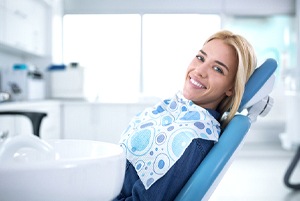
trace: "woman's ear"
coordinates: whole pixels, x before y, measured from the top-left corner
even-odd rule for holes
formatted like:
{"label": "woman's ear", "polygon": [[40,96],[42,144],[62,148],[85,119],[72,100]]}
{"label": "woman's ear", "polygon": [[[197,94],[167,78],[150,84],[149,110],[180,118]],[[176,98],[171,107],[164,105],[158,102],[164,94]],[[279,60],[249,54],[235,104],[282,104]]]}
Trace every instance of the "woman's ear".
{"label": "woman's ear", "polygon": [[230,97],[231,96],[233,95],[233,88],[231,88],[225,92],[226,96]]}

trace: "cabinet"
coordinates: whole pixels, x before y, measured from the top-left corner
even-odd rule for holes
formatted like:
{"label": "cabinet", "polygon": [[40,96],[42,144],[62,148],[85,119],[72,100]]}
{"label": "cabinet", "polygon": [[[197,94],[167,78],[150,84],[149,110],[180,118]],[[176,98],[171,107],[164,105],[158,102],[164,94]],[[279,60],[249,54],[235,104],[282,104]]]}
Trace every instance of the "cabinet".
{"label": "cabinet", "polygon": [[63,115],[64,117],[63,138],[69,139],[86,139],[103,141],[113,143],[118,143],[121,135],[123,131],[127,128],[128,124],[132,118],[134,116],[147,106],[143,104],[120,104],[98,103],[83,103],[77,102],[68,103],[64,103]]}
{"label": "cabinet", "polygon": [[[145,108],[151,106],[147,104],[125,104],[93,103],[82,101],[72,101],[47,100],[43,101],[0,103],[0,111],[15,110],[21,110],[46,112],[47,116],[42,121],[40,133],[41,138],[46,139],[81,139],[96,140],[114,143],[118,143],[122,133],[127,127],[129,122],[132,118],[134,116]],[[13,116],[7,117],[1,116],[0,121],[0,132],[9,131],[10,135],[28,134],[32,134],[31,122],[26,117],[20,116]]]}
{"label": "cabinet", "polygon": [[1,18],[0,19],[0,41],[3,45],[32,54],[39,55],[41,56],[46,54],[46,41],[47,9],[47,5],[41,0],[1,0],[0,7],[1,7],[0,14]]}

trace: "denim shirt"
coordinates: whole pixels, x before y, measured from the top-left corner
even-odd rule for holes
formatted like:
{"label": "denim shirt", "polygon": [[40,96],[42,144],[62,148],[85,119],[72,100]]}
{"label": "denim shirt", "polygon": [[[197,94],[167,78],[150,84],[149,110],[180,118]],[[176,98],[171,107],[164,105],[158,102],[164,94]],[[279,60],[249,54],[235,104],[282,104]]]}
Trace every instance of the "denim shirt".
{"label": "denim shirt", "polygon": [[[131,163],[127,160],[125,177],[122,189],[120,193],[114,200],[115,201],[170,201],[174,200],[186,183],[210,150],[213,147],[214,143],[213,141],[206,140],[199,138],[195,138],[190,144],[181,157],[169,170],[165,175],[156,182],[147,190],[146,190],[137,173]],[[217,120],[219,115],[216,111],[208,110]]]}

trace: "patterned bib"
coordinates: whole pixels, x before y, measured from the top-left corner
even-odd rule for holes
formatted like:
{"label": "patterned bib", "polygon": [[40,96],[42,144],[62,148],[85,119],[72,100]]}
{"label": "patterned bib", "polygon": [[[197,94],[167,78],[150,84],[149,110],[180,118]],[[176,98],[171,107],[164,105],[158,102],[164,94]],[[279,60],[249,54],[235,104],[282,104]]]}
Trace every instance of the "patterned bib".
{"label": "patterned bib", "polygon": [[128,127],[124,132],[121,137],[120,143],[126,152],[126,156],[129,161],[135,168],[145,188],[148,189],[160,178],[168,172],[168,171],[182,155],[193,139],[200,138],[214,141],[218,141],[219,135],[221,130],[219,122],[205,109],[184,98],[180,91],[174,98],[164,100],[153,107],[144,109],[144,111],[133,118]]}

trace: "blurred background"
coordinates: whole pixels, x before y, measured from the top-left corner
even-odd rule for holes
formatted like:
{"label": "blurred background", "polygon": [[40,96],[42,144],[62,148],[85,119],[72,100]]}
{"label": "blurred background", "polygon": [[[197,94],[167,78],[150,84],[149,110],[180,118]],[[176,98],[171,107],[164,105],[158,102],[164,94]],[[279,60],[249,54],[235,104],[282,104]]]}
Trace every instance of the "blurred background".
{"label": "blurred background", "polygon": [[[131,118],[145,107],[155,104],[159,99],[171,96],[181,88],[187,67],[208,36],[221,29],[227,29],[246,37],[254,47],[258,58],[258,64],[271,57],[277,60],[278,64],[275,87],[271,95],[274,99],[274,105],[268,116],[259,119],[252,126],[243,149],[213,195],[211,200],[300,200],[300,195],[283,185],[283,176],[300,142],[299,119],[300,70],[299,66],[300,0],[209,0],[69,0],[0,0],[0,91],[9,94],[10,99],[0,103],[0,111],[13,110],[25,110],[47,112],[41,126],[41,138],[63,138],[90,139],[118,143],[119,137]],[[0,118],[0,131],[8,131],[9,135],[32,134],[32,129],[27,118],[10,116]],[[300,183],[300,167],[296,167],[292,180]]]}

